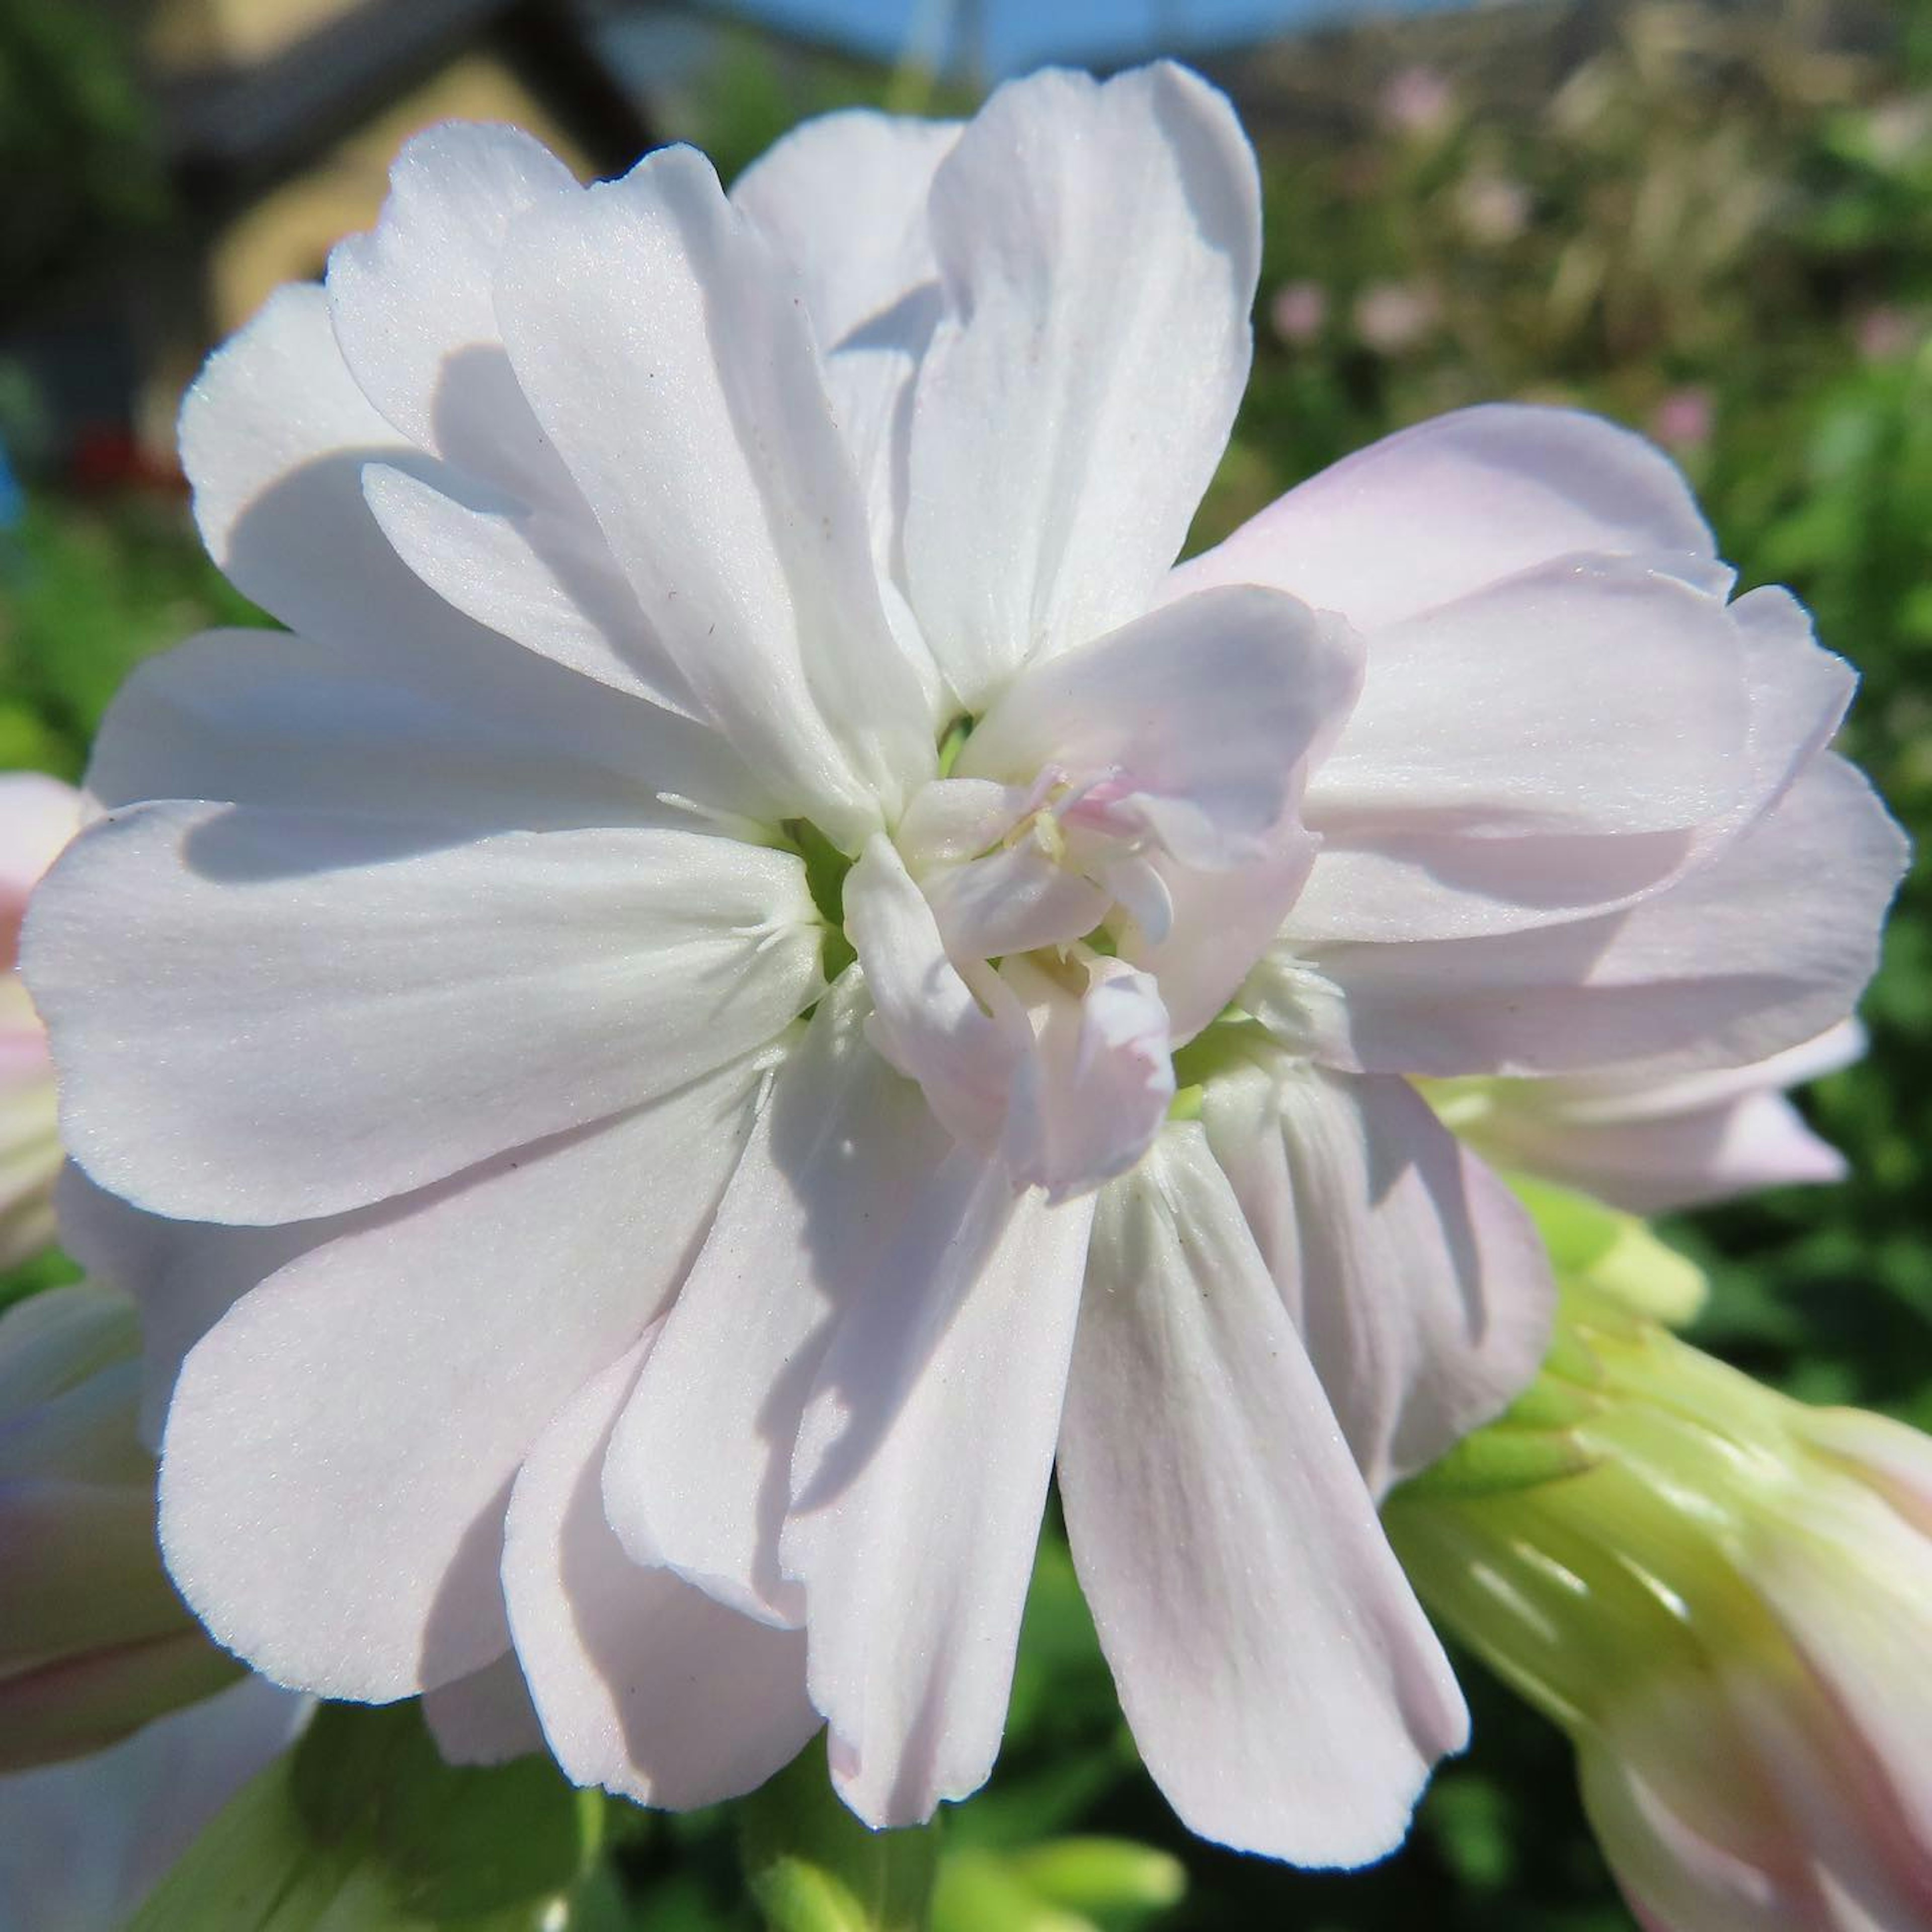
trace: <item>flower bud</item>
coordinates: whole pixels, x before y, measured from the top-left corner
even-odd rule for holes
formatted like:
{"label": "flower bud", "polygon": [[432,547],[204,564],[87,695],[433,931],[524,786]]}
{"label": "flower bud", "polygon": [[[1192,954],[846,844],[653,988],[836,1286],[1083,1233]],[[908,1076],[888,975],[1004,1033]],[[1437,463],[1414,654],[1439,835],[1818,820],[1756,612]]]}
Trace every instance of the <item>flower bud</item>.
{"label": "flower bud", "polygon": [[1932,1440],[1882,1418],[1802,1406],[1705,1356],[1617,1300],[1572,1280],[1556,1345],[1539,1381],[1509,1413],[1390,1498],[1385,1513],[1392,1539],[1431,1611],[1574,1739],[1586,1808],[1622,1887],[1645,1924],[1676,1932],[1932,1928]]}
{"label": "flower bud", "polygon": [[238,1675],[238,1666],[211,1643],[165,1575],[155,1538],[154,1462],[136,1435],[139,1328],[132,1303],[103,1284],[86,1282],[34,1295],[0,1315],[0,1772],[100,1750],[160,1714],[212,1693]]}

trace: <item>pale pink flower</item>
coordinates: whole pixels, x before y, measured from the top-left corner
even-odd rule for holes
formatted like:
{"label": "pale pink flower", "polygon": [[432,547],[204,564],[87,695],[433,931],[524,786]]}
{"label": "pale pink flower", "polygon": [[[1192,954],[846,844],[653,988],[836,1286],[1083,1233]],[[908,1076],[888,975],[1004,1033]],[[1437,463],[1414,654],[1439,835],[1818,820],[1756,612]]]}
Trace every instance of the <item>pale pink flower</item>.
{"label": "pale pink flower", "polygon": [[1508,176],[1483,170],[1467,175],[1455,191],[1454,206],[1461,225],[1471,238],[1488,246],[1500,247],[1520,238],[1528,227],[1533,205],[1529,191],[1522,182]]}
{"label": "pale pink flower", "polygon": [[1637,1054],[1727,1064],[1808,1038],[1849,1008],[1900,862],[1896,834],[1855,774],[1822,753],[1851,686],[1781,592],[1736,604],[1681,478],[1635,438],[1562,412],[1478,410],[1395,437],[1291,494],[1214,553],[1171,569],[1241,394],[1260,244],[1253,160],[1221,97],[1166,66],[1095,84],[1052,74],[1004,88],[965,128],[844,114],[801,128],[724,196],[700,158],[674,149],[588,193],[523,136],[452,127],[411,143],[380,229],[337,252],[326,290],[285,290],[206,371],[185,411],[183,452],[216,559],[297,634],[206,637],[138,674],[106,724],[89,781],[106,809],[41,895],[30,966],[63,1061],[68,1142],[112,1198],[77,1181],[64,1222],[76,1252],[141,1295],[165,1400],[163,1528],[173,1573],[221,1640],[288,1683],[365,1700],[521,1676],[568,1772],[657,1804],[698,1804],[757,1784],[825,1722],[838,1788],[868,1821],[900,1824],[976,1786],[996,1751],[1041,1506],[1055,1457],[1076,1561],[1149,1768],[1197,1830],[1280,1856],[1351,1863],[1385,1851],[1466,1714],[1377,1521],[1373,1491],[1502,1406],[1540,1357],[1550,1285],[1527,1220],[1400,1076],[1565,1070]]}
{"label": "pale pink flower", "polygon": [[1434,292],[1420,283],[1385,281],[1369,284],[1357,296],[1352,312],[1356,332],[1366,346],[1385,356],[1398,356],[1420,344],[1436,327],[1440,308]]}
{"label": "pale pink flower", "polygon": [[1269,304],[1269,321],[1279,339],[1291,346],[1306,346],[1318,338],[1327,323],[1328,296],[1324,286],[1312,280],[1300,280],[1284,284],[1276,291]]}
{"label": "pale pink flower", "polygon": [[36,773],[0,774],[0,1269],[12,1265],[48,1244],[54,1233],[50,1191],[60,1165],[52,1072],[44,1030],[15,966],[19,934],[30,892],[76,828],[80,812],[78,794],[60,781]]}
{"label": "pale pink flower", "polygon": [[1868,362],[1883,362],[1899,359],[1911,352],[1922,337],[1922,329],[1904,310],[1890,303],[1879,303],[1860,311],[1854,323],[1853,338],[1859,354]]}
{"label": "pale pink flower", "polygon": [[1652,434],[1667,447],[1688,450],[1700,448],[1708,441],[1714,421],[1714,401],[1708,389],[1700,385],[1686,385],[1672,390],[1659,400],[1650,414],[1649,425]]}
{"label": "pale pink flower", "polygon": [[1855,1022],[1843,1022],[1816,1039],[1749,1065],[1654,1076],[1640,1064],[1544,1080],[1468,1082],[1431,1096],[1444,1118],[1486,1159],[1504,1167],[1552,1179],[1636,1214],[1650,1214],[1712,1202],[1771,1186],[1839,1180],[1846,1172],[1844,1159],[1810,1130],[1785,1090],[1850,1064],[1864,1052],[1864,1034]]}
{"label": "pale pink flower", "polygon": [[1440,71],[1423,65],[1412,65],[1399,70],[1386,84],[1379,98],[1378,110],[1385,124],[1400,134],[1419,138],[1435,135],[1445,128],[1456,111],[1456,99],[1454,85]]}

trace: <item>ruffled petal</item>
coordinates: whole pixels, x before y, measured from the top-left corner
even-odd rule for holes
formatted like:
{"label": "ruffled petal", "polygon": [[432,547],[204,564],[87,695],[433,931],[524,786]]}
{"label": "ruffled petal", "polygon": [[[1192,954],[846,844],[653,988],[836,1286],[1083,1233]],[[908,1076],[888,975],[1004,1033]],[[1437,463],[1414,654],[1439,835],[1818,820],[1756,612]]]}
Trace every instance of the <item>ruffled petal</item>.
{"label": "ruffled petal", "polygon": [[1224,446],[1249,370],[1251,308],[1259,258],[1258,189],[1252,154],[1226,100],[1190,73],[1162,64],[1100,83],[1064,71],[1046,72],[1000,88],[962,135],[934,179],[930,214],[946,308],[920,369],[913,418],[905,551],[910,602],[957,698],[980,711],[1023,662],[1106,632],[1144,610],[1179,547]]}
{"label": "ruffled petal", "polygon": [[791,273],[762,235],[727,203],[707,164],[689,148],[651,154],[622,181],[531,209],[514,231],[496,282],[496,305],[516,370],[540,423],[572,470],[651,626],[708,717],[796,812],[850,849],[932,770],[934,689],[894,637],[882,610],[860,488],[826,403],[820,359]]}
{"label": "ruffled petal", "polygon": [[776,820],[777,808],[716,733],[657,706],[611,703],[623,731],[587,733],[578,709],[532,709],[516,720],[467,708],[454,676],[446,692],[411,688],[337,650],[285,633],[227,630],[202,635],[139,666],[115,698],[94,744],[86,781],[91,800],[108,811],[154,799],[212,799],[274,810],[383,814],[473,832],[634,825],[693,826]]}
{"label": "ruffled petal", "polygon": [[738,1063],[657,1104],[595,1130],[524,1149],[393,1209],[294,1262],[244,1297],[186,1360],[169,1414],[160,1480],[162,1540],[176,1580],[220,1641],[279,1680],[340,1696],[380,1701],[452,1681],[492,1663],[508,1642],[497,1571],[503,1510],[517,1468],[557,1410],[634,1340],[675,1289],[743,1143],[764,1073],[755,1060]]}
{"label": "ruffled petal", "polygon": [[1815,1036],[1848,1013],[1875,967],[1883,915],[1909,856],[1904,838],[1868,784],[1852,768],[1827,753],[1813,762],[1778,806],[1740,839],[1664,893],[1606,916],[1464,940],[1277,948],[1250,978],[1241,998],[1282,1040],[1301,1041],[1330,1065],[1425,1076],[1556,1073],[1638,1060],[1658,1076],[1756,1061]]}
{"label": "ruffled petal", "polygon": [[1141,1167],[1101,1196],[1062,1430],[1059,1478],[1075,1562],[1143,1759],[1185,1823],[1203,1837],[1307,1864],[1354,1866],[1381,1856],[1399,1843],[1432,1763],[1466,1742],[1468,1720],[1448,1664],[1382,1533],[1373,1504],[1232,1194],[1197,1126],[1170,1129]]}
{"label": "ruffled petal", "polygon": [[[662,1094],[775,1036],[818,991],[820,927],[796,858],[718,837],[651,830],[511,832],[451,845],[440,830],[400,820],[160,804],[100,820],[76,843],[38,898],[27,944],[32,982],[65,1069],[64,1132],[68,1148],[101,1184],[153,1210],[194,1219],[262,1222],[325,1214],[398,1194],[535,1138],[604,1118]],[[142,1051],[122,1049],[138,1025]]]}
{"label": "ruffled petal", "polygon": [[490,1766],[505,1763],[543,1749],[545,1738],[515,1654],[507,1652],[492,1664],[425,1692],[422,1701],[423,1717],[446,1762],[458,1766]]}

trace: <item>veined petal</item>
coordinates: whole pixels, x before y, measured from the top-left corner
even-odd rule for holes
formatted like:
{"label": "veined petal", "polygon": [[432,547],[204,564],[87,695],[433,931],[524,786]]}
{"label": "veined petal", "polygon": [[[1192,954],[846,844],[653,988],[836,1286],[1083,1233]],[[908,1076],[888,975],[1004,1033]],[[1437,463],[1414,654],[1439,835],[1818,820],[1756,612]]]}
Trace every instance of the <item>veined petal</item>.
{"label": "veined petal", "polygon": [[946,1282],[972,1279],[983,1250],[958,1238],[985,1162],[953,1142],[913,1084],[896,1074],[866,1042],[865,986],[852,971],[818,1005],[803,1043],[780,1076],[711,1232],[617,1424],[604,1471],[604,1496],[609,1520],[634,1562],[673,1568],[722,1603],[775,1624],[796,1624],[804,1607],[796,1582],[780,1573],[778,1539],[789,1504],[793,1446],[826,1344],[842,1311],[864,1298],[874,1283],[929,1283],[926,1293],[944,1294]]}
{"label": "veined petal", "polygon": [[[1658,1076],[1757,1061],[1814,1036],[1847,1014],[1874,968],[1882,918],[1908,857],[1904,838],[1865,781],[1851,767],[1828,753],[1814,760],[1774,808],[1742,838],[1664,893],[1604,917],[1466,940],[1328,946],[1272,952],[1243,990],[1242,1000],[1282,1039],[1300,1040],[1331,1065],[1418,1076],[1562,1073],[1634,1058]],[[1310,969],[1342,997],[1307,998]]]}
{"label": "veined petal", "polygon": [[199,637],[137,667],[111,706],[94,745],[86,781],[91,800],[108,811],[155,799],[208,799],[277,810],[381,814],[449,826],[452,837],[489,831],[642,825],[705,826],[712,822],[773,823],[778,809],[722,740],[705,727],[656,706],[613,703],[625,731],[586,735],[577,709],[532,708],[517,721],[466,709],[454,686],[447,695],[393,681],[344,652],[286,633],[225,630]]}
{"label": "veined petal", "polygon": [[1500,1182],[1443,1128],[1406,1082],[1340,1077],[1259,1045],[1251,1058],[1206,1082],[1202,1124],[1370,1488],[1378,1497],[1497,1414],[1533,1378],[1547,1346],[1555,1296],[1544,1247],[1528,1215]]}
{"label": "veined petal", "polygon": [[244,1297],[187,1358],[170,1412],[160,1478],[162,1540],[175,1580],[220,1642],[278,1680],[338,1696],[381,1701],[452,1681],[493,1663],[508,1641],[498,1576],[502,1514],[516,1471],[554,1415],[634,1340],[675,1290],[741,1150],[766,1070],[754,1057],[617,1121],[527,1148],[404,1202],[293,1262]]}
{"label": "veined petal", "polygon": [[[548,662],[550,638],[526,626],[527,649],[467,617],[423,582],[394,552],[364,501],[363,473],[371,463],[411,471],[428,460],[374,408],[344,365],[322,290],[305,284],[279,290],[248,326],[209,358],[184,401],[180,434],[182,464],[194,485],[195,519],[212,557],[236,586],[295,630],[440,700],[520,727],[541,718],[620,764],[640,724],[638,704],[614,702],[611,690],[638,683],[639,666],[622,666],[612,648],[586,646],[582,624],[566,627],[557,644],[560,663]],[[575,674],[589,668],[599,682]]]}
{"label": "veined petal", "polygon": [[517,1480],[507,1517],[502,1577],[512,1628],[550,1749],[568,1776],[648,1804],[683,1809],[733,1798],[754,1788],[795,1756],[821,1723],[806,1695],[804,1633],[772,1628],[727,1610],[668,1570],[638,1566],[624,1552],[604,1514],[599,1476],[613,1430],[653,1339],[648,1336],[584,1388],[540,1437]]}
{"label": "veined petal", "polygon": [[1503,404],[1456,411],[1399,432],[1338,463],[1280,499],[1219,546],[1174,572],[1165,595],[1176,598],[1215,584],[1250,583],[1276,586],[1368,630],[1402,620],[1526,569],[1570,555],[1678,555],[1691,581],[1709,582],[1713,540],[1681,472],[1664,453],[1641,438],[1595,416],[1561,409]]}
{"label": "veined petal", "polygon": [[590,502],[653,632],[684,675],[701,710],[796,811],[850,849],[932,770],[934,689],[892,635],[879,600],[860,489],[826,404],[819,355],[790,273],[768,242],[726,202],[706,163],[688,149],[649,155],[625,180],[530,210],[515,230],[496,281],[496,306],[516,369],[538,417]]}
{"label": "veined petal", "polygon": [[1101,1196],[1063,1424],[1059,1478],[1075,1562],[1138,1744],[1156,1781],[1190,1829],[1221,1842],[1312,1865],[1360,1864],[1398,1844],[1432,1763],[1466,1741],[1467,1718],[1444,1658],[1382,1533],[1371,1501],[1280,1299],[1198,1126],[1171,1128],[1141,1166]]}
{"label": "veined petal", "polygon": [[[39,895],[26,947],[36,995],[64,1065],[67,1145],[101,1184],[152,1210],[191,1219],[269,1221],[328,1214],[398,1194],[520,1143],[634,1106],[772,1039],[818,992],[820,928],[797,859],[699,833],[622,830],[501,833],[451,846],[409,821],[172,804],[141,807],[90,827]],[[121,1050],[138,1017],[142,1051]]]}
{"label": "veined petal", "polygon": [[1250,365],[1250,317],[1259,257],[1258,190],[1252,154],[1225,98],[1192,74],[1163,64],[1099,83],[1067,72],[1046,72],[1001,88],[962,135],[934,178],[930,214],[946,306],[916,378],[905,540],[907,580],[914,608],[956,695],[968,710],[981,710],[1023,662],[1104,633],[1144,610],[1179,546],[1225,444]]}
{"label": "veined petal", "polygon": [[939,1800],[965,1797],[988,1774],[1003,1731],[1017,1640],[1058,1432],[1092,1208],[1090,1199],[1050,1208],[1036,1194],[1017,1195],[998,1165],[986,1163],[953,1228],[928,1222],[920,1238],[923,1272],[874,1271],[842,1312],[818,1370],[792,1462],[792,1510],[782,1537],[783,1564],[803,1583],[812,1700],[827,1718],[833,1782],[859,1816],[877,1827],[911,1825],[928,1818]]}

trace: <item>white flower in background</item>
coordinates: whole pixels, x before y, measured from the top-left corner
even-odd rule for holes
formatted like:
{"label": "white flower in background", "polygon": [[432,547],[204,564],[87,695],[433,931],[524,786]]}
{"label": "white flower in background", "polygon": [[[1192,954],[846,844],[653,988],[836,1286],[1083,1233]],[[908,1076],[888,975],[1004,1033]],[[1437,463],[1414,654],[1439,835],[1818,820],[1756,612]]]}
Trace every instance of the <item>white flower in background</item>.
{"label": "white flower in background", "polygon": [[1786,1090],[1852,1064],[1865,1050],[1863,1028],[1847,1020],[1809,1041],[1748,1065],[1654,1075],[1640,1064],[1545,1079],[1459,1082],[1434,1086],[1428,1095],[1440,1117],[1485,1158],[1498,1166],[1556,1180],[1637,1214],[1652,1214],[1719,1201],[1770,1186],[1837,1181],[1847,1172],[1842,1155],[1812,1132]]}
{"label": "white flower in background", "polygon": [[307,1699],[250,1678],[153,1723],[112,1747],[70,1762],[0,1778],[0,1932],[122,1932],[148,1893],[214,1816],[296,1738],[310,1711]]}
{"label": "white flower in background", "polygon": [[1401,1077],[1561,1071],[1636,1054],[1721,1064],[1783,1048],[1843,1016],[1868,973],[1898,842],[1856,776],[1821,755],[1851,683],[1778,592],[1736,605],[1681,478],[1634,438],[1565,413],[1480,410],[1398,436],[1297,490],[1209,556],[1170,569],[1242,392],[1260,238],[1253,159],[1220,95],[1160,67],[1106,84],[1048,74],[1002,90],[965,128],[844,114],[801,128],[724,197],[701,158],[674,149],[589,192],[520,135],[450,127],[406,149],[380,227],[336,252],[326,288],[284,290],[203,374],[183,421],[202,530],[229,574],[298,633],[204,637],[137,676],[106,724],[88,782],[106,809],[41,895],[29,964],[63,1064],[68,1140],[94,1179],[170,1226],[77,1182],[65,1224],[77,1252],[140,1294],[166,1385],[162,1528],[173,1573],[220,1639],[289,1684],[365,1700],[523,1675],[566,1770],[655,1804],[697,1804],[754,1786],[826,1722],[834,1778],[862,1817],[901,1824],[977,1786],[996,1751],[1042,1498],[1056,1458],[1074,1554],[1143,1755],[1184,1818],[1208,1835],[1308,1862],[1358,1862],[1394,1844],[1430,1764],[1466,1729],[1448,1667],[1381,1534],[1372,1494],[1502,1406],[1540,1357],[1550,1290],[1534,1231]]}
{"label": "white flower in background", "polygon": [[50,1192],[61,1162],[52,1067],[44,1030],[15,968],[19,936],[29,895],[79,824],[80,800],[73,788],[50,776],[25,772],[0,775],[0,1268],[8,1268],[48,1244],[55,1234]]}
{"label": "white flower in background", "polygon": [[[1586,1810],[1620,1886],[1648,1932],[1925,1932],[1932,1918],[1932,1442],[1914,1429],[1856,1410],[1807,1408],[1760,1386],[1607,1303],[1566,1304],[1562,1354],[1570,1365],[1572,1462],[1554,1480],[1457,1490],[1447,1464],[1390,1502],[1390,1529],[1432,1611],[1574,1738]],[[1546,1373],[1536,1393],[1543,1417],[1565,1412],[1550,1396],[1565,1377]],[[1469,1444],[1524,1432],[1506,1420]]]}
{"label": "white flower in background", "polygon": [[177,1706],[204,1697],[235,1677],[236,1663],[212,1645],[165,1574],[154,1535],[154,1458],[136,1433],[140,1339],[135,1311],[124,1295],[100,1283],[83,1282],[36,1294],[0,1314],[0,1773],[100,1749]]}

